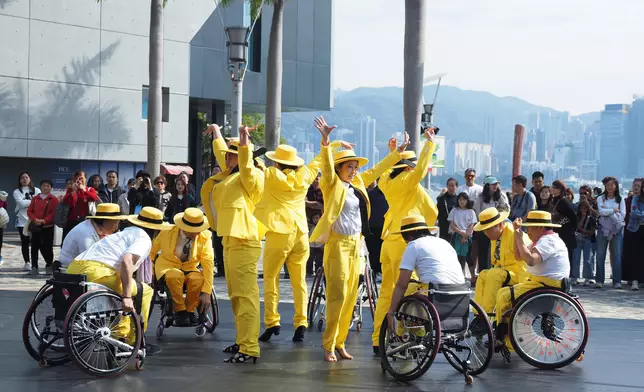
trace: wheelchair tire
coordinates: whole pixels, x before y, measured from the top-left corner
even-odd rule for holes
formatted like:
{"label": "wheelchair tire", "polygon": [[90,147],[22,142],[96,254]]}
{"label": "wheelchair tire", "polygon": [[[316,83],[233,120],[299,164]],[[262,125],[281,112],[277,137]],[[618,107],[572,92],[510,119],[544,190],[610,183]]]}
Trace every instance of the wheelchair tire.
{"label": "wheelchair tire", "polygon": [[375,320],[375,316],[376,306],[378,298],[378,292],[377,285],[375,281],[375,275],[373,271],[369,268],[365,266],[365,283],[369,305],[370,310],[372,318],[372,320]]}
{"label": "wheelchair tire", "polygon": [[32,302],[36,302],[41,295],[46,292],[48,288],[52,287],[52,285],[47,283],[41,287],[34,297]]}
{"label": "wheelchair tire", "polygon": [[211,316],[205,324],[205,328],[208,333],[213,333],[218,325],[219,323],[219,308],[217,299],[216,294],[213,287],[211,295]]}
{"label": "wheelchair tire", "polygon": [[[530,291],[519,297],[510,317],[509,332],[510,339],[516,353],[527,363],[540,369],[549,370],[557,369],[568,365],[578,359],[584,352],[589,336],[589,327],[588,320],[581,305],[569,295],[557,290],[545,288]],[[549,328],[541,323],[545,320],[550,324],[550,328],[558,335],[554,338],[561,340],[553,342],[550,337],[546,337],[544,329]],[[534,336],[537,341],[537,345],[530,351],[524,335]],[[537,317],[530,319],[529,314],[537,314]],[[540,358],[530,352],[537,353],[537,349]]]}
{"label": "wheelchair tire", "polygon": [[[53,302],[54,287],[48,284],[45,289],[41,289],[34,299],[27,312],[24,319],[22,329],[22,337],[25,348],[29,354],[34,360],[47,365],[58,365],[66,363],[71,360],[67,354],[64,344],[64,336],[62,330],[54,334],[53,339],[48,339],[50,334],[49,329],[52,325],[56,329],[54,314],[53,303],[51,311],[37,309],[42,305]],[[43,312],[51,314],[45,314],[45,324],[42,330],[37,320],[37,314]]]}
{"label": "wheelchair tire", "polygon": [[308,308],[308,317],[309,325],[313,325],[317,324],[318,318],[321,323],[323,319],[321,313],[320,308],[325,295],[324,290],[324,275],[323,268],[319,268],[315,276],[311,289],[309,297]]}
{"label": "wheelchair tire", "polygon": [[[93,376],[104,377],[115,376],[127,370],[139,357],[139,349],[144,339],[142,333],[142,324],[140,318],[135,312],[126,314],[122,310],[122,297],[113,291],[101,290],[84,293],[74,302],[67,315],[65,323],[65,346],[71,358],[83,371]],[[97,349],[111,355],[103,354],[106,363],[109,368],[101,369],[84,358],[85,349],[81,348],[80,342],[75,341],[78,333],[84,333],[94,337],[89,344],[100,342],[104,345]],[[124,316],[131,318],[131,323],[130,327],[134,329],[134,341],[131,346],[120,339],[112,336],[113,332],[111,327],[119,324],[112,321],[106,321],[103,327],[92,329],[102,321],[109,317],[114,318],[120,318]],[[122,353],[115,351],[125,346],[129,346],[129,350]],[[88,319],[93,320],[90,326],[84,322]],[[118,364],[118,357],[125,357],[122,362]],[[91,350],[90,357],[96,352],[96,347]],[[95,357],[100,357],[100,353],[96,353]],[[103,305],[105,309],[97,309]]]}
{"label": "wheelchair tire", "polygon": [[[439,317],[437,311],[431,302],[421,295],[413,294],[402,299],[396,312],[398,322],[404,325],[406,321],[416,322],[423,325],[415,326],[415,328],[423,328],[425,333],[423,336],[416,336],[416,340],[420,339],[420,343],[426,348],[425,353],[413,354],[411,360],[406,359],[414,365],[413,369],[401,371],[394,368],[394,364],[397,363],[399,358],[394,357],[398,352],[388,354],[388,350],[392,333],[398,335],[397,331],[389,331],[388,323],[386,319],[382,322],[379,344],[379,349],[382,367],[398,381],[409,382],[419,378],[424,375],[431,366],[439,350],[441,337]],[[408,333],[404,333],[403,338],[409,339]]]}
{"label": "wheelchair tire", "polygon": [[[485,335],[482,335],[480,340],[470,335],[477,342],[471,342],[481,348],[481,356],[483,357],[484,361],[476,366],[469,366],[468,373],[473,376],[479,375],[486,370],[493,357],[495,344],[495,337],[492,325],[486,313],[474,300],[470,299],[470,305],[479,314],[471,321],[476,320],[484,323],[486,330]],[[452,353],[448,352],[443,347],[442,352],[446,359],[454,369],[461,373],[465,373],[459,358],[455,358]],[[473,357],[478,358],[478,356],[470,355],[470,362]],[[468,329],[465,333],[466,337],[468,333],[470,324],[468,324]],[[468,347],[472,348],[473,344],[467,344]],[[472,309],[469,314],[473,315]],[[459,343],[463,342],[464,340],[459,340]],[[485,341],[484,337],[487,337],[487,341]]]}

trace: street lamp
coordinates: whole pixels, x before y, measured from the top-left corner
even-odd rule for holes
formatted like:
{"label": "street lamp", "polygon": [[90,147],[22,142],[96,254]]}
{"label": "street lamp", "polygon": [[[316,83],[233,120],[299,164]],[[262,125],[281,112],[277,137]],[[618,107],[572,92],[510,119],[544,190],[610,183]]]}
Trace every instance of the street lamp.
{"label": "street lamp", "polygon": [[232,115],[231,124],[232,125],[231,134],[234,137],[239,136],[239,128],[242,122],[243,90],[243,81],[247,66],[250,29],[247,27],[228,27],[225,29],[228,40],[226,45],[228,49],[228,57],[230,77],[233,85],[233,94],[231,102]]}

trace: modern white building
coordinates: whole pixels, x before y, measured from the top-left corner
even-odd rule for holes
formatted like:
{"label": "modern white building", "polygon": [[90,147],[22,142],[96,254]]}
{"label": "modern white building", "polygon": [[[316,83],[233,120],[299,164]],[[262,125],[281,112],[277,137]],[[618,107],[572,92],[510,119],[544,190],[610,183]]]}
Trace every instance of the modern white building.
{"label": "modern white building", "polygon": [[608,176],[612,176],[617,178],[624,177],[627,159],[628,145],[627,130],[629,105],[623,104],[607,104],[601,113],[600,122],[600,164],[598,172],[599,179]]}
{"label": "modern white building", "polygon": [[462,143],[458,142],[454,144],[454,173],[463,173],[468,168],[474,168],[477,172],[479,176],[492,174],[492,148],[490,144],[470,143]]}
{"label": "modern white building", "polygon": [[[117,170],[123,183],[147,160],[147,102],[150,1],[118,0],[93,1],[89,0],[11,0],[0,3],[0,169],[0,189],[10,192],[15,188],[19,172],[28,170],[35,182],[53,178],[56,187],[64,186],[65,179],[78,169],[104,176],[108,170]],[[209,158],[201,151],[210,142],[202,137],[203,123],[201,113],[205,113],[209,122],[224,123],[233,89],[228,75],[226,39],[223,26],[250,25],[249,1],[239,0],[228,8],[216,10],[213,0],[168,1],[164,14],[163,115],[162,163],[190,165],[195,170],[196,184],[201,184],[203,160]],[[283,111],[304,110],[327,111],[333,106],[332,55],[333,0],[291,0],[286,2],[284,13],[283,56]],[[264,112],[266,86],[265,75],[272,7],[265,6],[250,39],[248,71],[244,83],[244,111],[249,112]]]}

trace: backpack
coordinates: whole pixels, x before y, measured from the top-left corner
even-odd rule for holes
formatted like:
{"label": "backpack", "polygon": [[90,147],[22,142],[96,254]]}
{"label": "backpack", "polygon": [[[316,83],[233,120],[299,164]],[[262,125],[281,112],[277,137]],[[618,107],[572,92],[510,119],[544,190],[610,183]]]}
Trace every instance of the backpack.
{"label": "backpack", "polygon": [[62,202],[58,204],[58,205],[55,211],[54,218],[54,224],[61,228],[65,228],[67,225],[68,218],[70,211],[70,206]]}

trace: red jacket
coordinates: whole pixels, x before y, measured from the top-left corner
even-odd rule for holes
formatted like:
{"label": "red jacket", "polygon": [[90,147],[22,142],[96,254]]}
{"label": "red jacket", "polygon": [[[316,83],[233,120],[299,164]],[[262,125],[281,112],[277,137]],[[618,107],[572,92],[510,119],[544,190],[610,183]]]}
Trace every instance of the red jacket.
{"label": "red jacket", "polygon": [[63,202],[71,207],[70,212],[68,217],[68,221],[81,221],[88,215],[89,209],[88,202],[95,202],[99,199],[95,189],[88,186],[85,191],[78,189],[75,193],[70,189],[68,189],[66,194],[63,199]]}
{"label": "red jacket", "polygon": [[37,219],[44,219],[45,223],[42,227],[48,227],[53,225],[54,217],[56,209],[59,203],[58,199],[50,193],[45,199],[43,199],[37,195],[33,197],[31,202],[28,208],[27,214],[30,220],[33,222]]}

